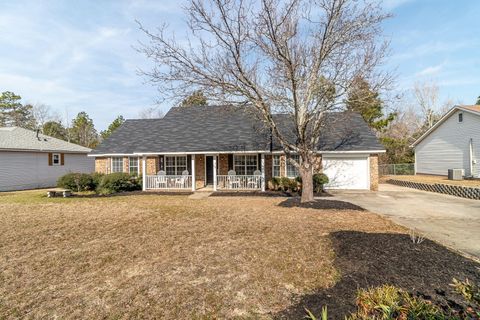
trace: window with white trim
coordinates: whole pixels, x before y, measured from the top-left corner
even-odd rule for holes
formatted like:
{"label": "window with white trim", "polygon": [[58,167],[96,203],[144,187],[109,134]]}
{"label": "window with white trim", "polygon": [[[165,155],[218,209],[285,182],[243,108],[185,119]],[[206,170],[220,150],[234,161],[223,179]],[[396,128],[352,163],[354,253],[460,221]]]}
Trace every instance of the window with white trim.
{"label": "window with white trim", "polygon": [[57,166],[61,165],[61,155],[57,153],[53,153],[52,156],[52,165]]}
{"label": "window with white trim", "polygon": [[187,170],[187,156],[165,156],[165,170],[167,175],[181,175],[183,171]]}
{"label": "window with white trim", "polygon": [[129,157],[129,173],[132,174],[139,174],[139,164],[138,157]]}
{"label": "window with white trim", "polygon": [[118,172],[123,172],[123,157],[112,157],[112,168],[111,172],[113,173]]}
{"label": "window with white trim", "polygon": [[234,155],[234,169],[237,175],[253,175],[256,169],[257,171],[258,167],[258,157],[255,153],[255,155]]}
{"label": "window with white trim", "polygon": [[[297,167],[296,167],[291,163],[287,159],[286,168],[286,173],[287,177],[292,178],[298,177],[299,176],[299,172]],[[288,157],[299,163],[300,161],[300,156],[298,155],[291,155]]]}
{"label": "window with white trim", "polygon": [[280,159],[280,155],[273,155],[272,158],[272,176],[275,177],[280,177],[280,168],[281,164]]}

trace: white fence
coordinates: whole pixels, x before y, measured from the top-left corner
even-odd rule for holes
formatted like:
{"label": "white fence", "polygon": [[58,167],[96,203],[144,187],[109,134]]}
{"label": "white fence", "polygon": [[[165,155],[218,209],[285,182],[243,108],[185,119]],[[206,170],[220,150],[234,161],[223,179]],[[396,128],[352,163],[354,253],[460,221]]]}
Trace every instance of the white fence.
{"label": "white fence", "polygon": [[192,175],[146,175],[146,190],[160,190],[181,189],[192,189]]}
{"label": "white fence", "polygon": [[222,190],[261,190],[262,184],[262,176],[256,175],[217,175],[217,189]]}
{"label": "white fence", "polygon": [[391,175],[414,175],[415,173],[415,164],[411,163],[406,163],[408,164],[389,164],[379,165],[379,174],[380,176]]}

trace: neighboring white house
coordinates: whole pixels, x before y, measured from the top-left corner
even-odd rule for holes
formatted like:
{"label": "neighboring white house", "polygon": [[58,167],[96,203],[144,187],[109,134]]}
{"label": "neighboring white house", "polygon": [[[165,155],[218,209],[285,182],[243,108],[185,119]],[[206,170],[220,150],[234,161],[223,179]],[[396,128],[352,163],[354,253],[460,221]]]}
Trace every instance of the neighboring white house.
{"label": "neighboring white house", "polygon": [[20,190],[55,186],[58,178],[63,175],[69,172],[78,172],[89,173],[94,171],[94,160],[86,155],[92,150],[87,148],[29,130],[17,127],[0,127],[0,191]]}
{"label": "neighboring white house", "polygon": [[448,169],[464,169],[465,176],[479,178],[480,176],[480,105],[474,106],[456,106],[447,113],[430,129],[417,140],[413,145],[415,152],[415,169],[417,174],[448,175]]}

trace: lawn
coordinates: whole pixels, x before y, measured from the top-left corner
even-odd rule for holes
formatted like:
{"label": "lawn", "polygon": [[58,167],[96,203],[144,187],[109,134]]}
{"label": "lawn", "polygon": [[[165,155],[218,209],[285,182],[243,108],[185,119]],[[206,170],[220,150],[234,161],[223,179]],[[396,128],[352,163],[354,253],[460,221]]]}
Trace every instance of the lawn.
{"label": "lawn", "polygon": [[108,319],[147,318],[185,319],[190,318],[302,318],[305,306],[317,312],[323,304],[329,304],[333,317],[353,308],[355,290],[360,286],[376,285],[380,282],[397,282],[404,287],[415,286],[415,290],[433,290],[439,285],[448,291],[448,281],[454,276],[475,278],[478,274],[474,263],[428,240],[420,245],[413,245],[402,229],[389,221],[352,205],[326,198],[311,207],[299,208],[290,199],[275,197],[211,197],[197,201],[182,195],[134,194],[113,197],[45,198],[42,191],[0,193],[0,318],[104,318]]}

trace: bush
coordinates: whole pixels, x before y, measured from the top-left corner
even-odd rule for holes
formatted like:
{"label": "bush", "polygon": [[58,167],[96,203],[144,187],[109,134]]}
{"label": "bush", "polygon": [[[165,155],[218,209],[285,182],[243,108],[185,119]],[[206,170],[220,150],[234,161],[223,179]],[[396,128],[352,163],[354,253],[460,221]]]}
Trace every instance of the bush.
{"label": "bush", "polygon": [[61,188],[68,189],[79,192],[84,191],[95,190],[96,186],[90,174],[80,173],[69,173],[59,178],[57,182],[57,186]]}
{"label": "bush", "polygon": [[100,173],[96,173],[96,172],[91,174],[92,180],[94,185],[94,189],[97,189],[101,182],[101,181],[105,175],[106,174]]}
{"label": "bush", "polygon": [[102,194],[109,194],[118,192],[127,191],[141,190],[142,188],[141,179],[135,175],[131,175],[127,173],[122,173],[113,173],[106,175],[104,175],[96,191]]}
{"label": "bush", "polygon": [[290,186],[290,179],[286,177],[281,177],[280,180],[280,186],[283,192],[284,191],[288,191]]}
{"label": "bush", "polygon": [[323,190],[323,186],[329,182],[329,178],[324,174],[322,173],[318,173],[313,175],[313,183],[314,191],[318,193],[322,192]]}
{"label": "bush", "polygon": [[281,183],[281,181],[279,177],[272,177],[271,182],[270,180],[273,190],[278,190],[279,187]]}

